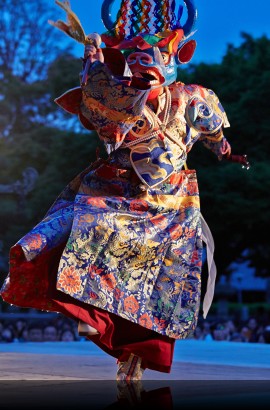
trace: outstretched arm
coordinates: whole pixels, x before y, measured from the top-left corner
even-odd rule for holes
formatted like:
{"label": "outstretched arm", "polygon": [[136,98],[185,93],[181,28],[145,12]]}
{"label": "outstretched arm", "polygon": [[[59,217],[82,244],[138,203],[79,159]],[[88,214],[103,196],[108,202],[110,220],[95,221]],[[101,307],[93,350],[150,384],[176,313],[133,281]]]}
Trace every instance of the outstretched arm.
{"label": "outstretched arm", "polygon": [[250,164],[247,158],[247,155],[240,155],[232,154],[232,150],[229,143],[223,134],[223,130],[219,130],[218,134],[214,136],[212,135],[203,135],[202,141],[207,148],[211,149],[215,153],[216,153],[219,159],[241,164],[243,168],[250,169]]}
{"label": "outstretched arm", "polygon": [[228,142],[223,133],[223,127],[229,127],[229,123],[225,112],[218,98],[212,90],[204,89],[206,100],[206,104],[201,104],[200,100],[197,103],[197,117],[195,121],[197,120],[203,131],[200,139],[209,150],[213,151],[218,156],[219,160],[225,160],[241,164],[243,168],[249,169],[250,165],[247,159],[247,155],[238,155],[232,154],[230,143]]}

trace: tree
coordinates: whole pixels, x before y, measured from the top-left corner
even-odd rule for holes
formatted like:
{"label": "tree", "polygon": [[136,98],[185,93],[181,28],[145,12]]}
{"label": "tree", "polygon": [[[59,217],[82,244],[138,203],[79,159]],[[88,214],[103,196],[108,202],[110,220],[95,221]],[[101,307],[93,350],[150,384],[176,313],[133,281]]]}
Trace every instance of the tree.
{"label": "tree", "polygon": [[[23,207],[18,201],[19,197],[12,193],[1,194],[0,223],[0,248],[7,265],[9,248],[42,218],[55,198],[70,180],[95,158],[95,148],[97,144],[97,133],[72,133],[72,123],[68,122],[71,116],[65,115],[65,128],[59,129],[60,110],[54,102],[54,97],[78,85],[81,62],[70,54],[72,47],[65,43],[63,48],[63,34],[46,22],[54,13],[49,9],[45,0],[22,2],[18,0],[0,0],[0,75],[2,79],[0,97],[0,161],[1,165],[0,184],[7,186],[21,180],[25,168],[32,167],[40,174],[34,189],[27,197],[27,206]],[[62,46],[61,52],[58,44]]]}
{"label": "tree", "polygon": [[0,30],[1,34],[0,41],[0,64],[2,72],[12,74],[19,78],[23,82],[33,82],[46,77],[46,67],[53,61],[60,50],[59,46],[60,36],[56,29],[50,26],[47,21],[54,14],[54,9],[48,5],[48,2],[43,0],[27,0],[27,2],[23,2],[19,0],[0,0]]}
{"label": "tree", "polygon": [[29,128],[34,123],[48,123],[47,115],[52,109],[51,100],[46,82],[48,68],[57,56],[64,55],[72,51],[73,44],[67,41],[63,42],[63,35],[48,23],[55,10],[44,0],[29,0],[25,2],[18,0],[0,0],[0,77],[2,81],[0,95],[0,138],[10,136],[15,132]]}
{"label": "tree", "polygon": [[2,251],[5,256],[6,264],[10,247],[16,243],[19,239],[41,220],[56,198],[68,183],[72,179],[92,162],[96,159],[95,149],[99,143],[97,133],[75,133],[69,130],[63,131],[53,128],[37,125],[30,130],[13,134],[12,139],[0,139],[0,162],[3,167],[1,171],[0,184],[11,184],[22,178],[23,171],[29,167],[33,167],[39,174],[35,187],[27,196],[25,206],[18,203],[19,197],[13,194],[1,194],[0,223],[0,238],[3,243]]}

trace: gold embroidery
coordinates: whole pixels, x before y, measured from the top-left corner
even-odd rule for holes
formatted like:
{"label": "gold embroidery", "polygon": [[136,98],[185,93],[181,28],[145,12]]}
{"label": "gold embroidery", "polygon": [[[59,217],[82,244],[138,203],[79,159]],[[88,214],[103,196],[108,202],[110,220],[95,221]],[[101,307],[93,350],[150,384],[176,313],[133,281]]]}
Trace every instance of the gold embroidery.
{"label": "gold embroidery", "polygon": [[97,110],[102,116],[112,121],[117,122],[119,121],[124,122],[128,124],[132,124],[139,120],[141,116],[136,116],[132,113],[129,114],[113,110],[107,107],[96,100],[88,96],[86,96],[83,92],[83,102],[87,108],[91,111]]}
{"label": "gold embroidery", "polygon": [[199,208],[200,204],[200,200],[197,196],[177,197],[176,197],[172,195],[149,195],[146,190],[140,197],[140,199],[143,199],[155,206],[161,206],[168,209],[178,209],[181,207],[191,206],[194,207]]}

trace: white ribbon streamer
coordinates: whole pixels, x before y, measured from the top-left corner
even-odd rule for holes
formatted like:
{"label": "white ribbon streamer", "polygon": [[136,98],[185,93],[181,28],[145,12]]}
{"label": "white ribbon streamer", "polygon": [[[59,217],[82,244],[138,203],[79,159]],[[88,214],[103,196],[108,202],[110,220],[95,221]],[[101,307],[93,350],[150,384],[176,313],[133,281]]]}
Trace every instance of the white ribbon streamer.
{"label": "white ribbon streamer", "polygon": [[207,289],[204,297],[203,304],[203,318],[205,319],[211,306],[213,300],[215,287],[216,273],[217,275],[216,266],[213,258],[214,250],[214,242],[213,237],[209,228],[207,224],[202,215],[201,216],[202,238],[203,242],[205,242],[207,254],[208,274]]}

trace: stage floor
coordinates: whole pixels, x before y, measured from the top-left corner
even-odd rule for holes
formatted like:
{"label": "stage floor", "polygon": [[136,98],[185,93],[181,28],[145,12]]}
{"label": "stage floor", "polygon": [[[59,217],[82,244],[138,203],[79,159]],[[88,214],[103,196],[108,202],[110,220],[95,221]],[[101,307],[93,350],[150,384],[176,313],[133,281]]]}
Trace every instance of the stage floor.
{"label": "stage floor", "polygon": [[176,341],[174,360],[171,373],[167,374],[146,370],[141,385],[135,384],[124,392],[125,399],[119,400],[119,388],[115,380],[116,360],[106,354],[90,341],[76,342],[53,342],[0,344],[0,397],[1,409],[10,408],[58,407],[73,408],[86,407],[93,410],[152,408],[168,410],[188,408],[213,408],[217,409],[235,407],[249,409],[259,409],[258,405],[266,407],[270,404],[270,345],[227,342],[210,342],[190,340]]}

